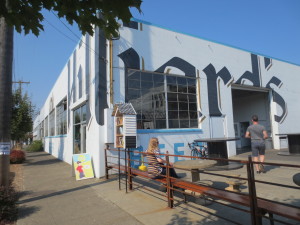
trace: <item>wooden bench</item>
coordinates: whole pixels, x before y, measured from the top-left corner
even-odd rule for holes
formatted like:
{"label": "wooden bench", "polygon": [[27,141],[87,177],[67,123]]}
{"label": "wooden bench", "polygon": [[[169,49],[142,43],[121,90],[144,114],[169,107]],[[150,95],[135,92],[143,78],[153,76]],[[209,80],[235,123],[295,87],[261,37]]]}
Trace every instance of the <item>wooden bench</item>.
{"label": "wooden bench", "polygon": [[[232,192],[224,190],[213,188],[215,187],[206,186],[179,179],[171,178],[172,188],[179,188],[203,195],[206,195],[211,197],[240,205],[245,206],[250,208],[251,204],[250,203],[251,200],[248,194]],[[273,201],[259,198],[257,198],[257,206],[261,214],[269,213],[269,219],[273,218],[273,214],[279,215],[293,220],[300,221],[300,209],[296,207],[285,205],[280,204]],[[137,169],[131,168],[131,175],[139,176],[154,180],[147,172],[141,171]],[[166,185],[168,180],[165,178],[160,178],[158,179],[154,179],[156,181],[162,183]],[[119,166],[116,164],[112,164],[110,168],[119,169]],[[120,171],[126,171],[125,166],[120,166]]]}

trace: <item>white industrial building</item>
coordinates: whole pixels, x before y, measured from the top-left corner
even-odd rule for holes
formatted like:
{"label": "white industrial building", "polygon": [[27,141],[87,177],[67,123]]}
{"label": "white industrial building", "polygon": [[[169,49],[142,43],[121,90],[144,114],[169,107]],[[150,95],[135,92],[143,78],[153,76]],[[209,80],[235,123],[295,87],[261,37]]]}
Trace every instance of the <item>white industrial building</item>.
{"label": "white industrial building", "polygon": [[190,153],[187,143],[199,138],[228,137],[241,137],[236,141],[228,142],[227,156],[235,155],[237,149],[251,145],[243,136],[253,114],[257,114],[261,123],[267,128],[270,138],[267,142],[267,147],[278,149],[286,147],[286,143],[275,134],[298,131],[300,103],[298,81],[300,74],[300,66],[254,53],[162,28],[143,21],[135,20],[120,28],[120,39],[106,40],[101,30],[96,29],[94,36],[85,35],[75,49],[58,78],[34,123],[34,139],[44,139],[45,151],[68,163],[72,164],[72,154],[83,153],[91,153],[96,177],[104,176],[104,149],[108,145],[113,148],[114,136],[114,119],[112,115],[114,104],[122,102],[131,103],[137,114],[137,148],[142,151],[147,148],[149,137],[159,137],[162,154],[167,151],[171,154],[181,155]]}

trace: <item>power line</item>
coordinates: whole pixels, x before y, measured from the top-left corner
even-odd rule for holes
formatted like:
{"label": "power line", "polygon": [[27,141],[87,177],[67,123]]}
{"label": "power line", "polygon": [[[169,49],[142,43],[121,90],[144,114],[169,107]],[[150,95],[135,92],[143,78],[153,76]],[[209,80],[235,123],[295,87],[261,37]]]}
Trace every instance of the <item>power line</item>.
{"label": "power line", "polygon": [[84,47],[92,51],[97,55],[99,56],[99,54],[87,44],[83,41],[82,42],[82,38],[80,37],[69,28],[56,14],[51,10],[52,14],[65,26],[75,37],[79,38],[81,42],[86,46]]}
{"label": "power line", "polygon": [[78,41],[76,41],[65,34],[57,28],[52,24],[45,18],[44,19],[45,21],[57,31],[67,38],[76,43],[78,43]]}

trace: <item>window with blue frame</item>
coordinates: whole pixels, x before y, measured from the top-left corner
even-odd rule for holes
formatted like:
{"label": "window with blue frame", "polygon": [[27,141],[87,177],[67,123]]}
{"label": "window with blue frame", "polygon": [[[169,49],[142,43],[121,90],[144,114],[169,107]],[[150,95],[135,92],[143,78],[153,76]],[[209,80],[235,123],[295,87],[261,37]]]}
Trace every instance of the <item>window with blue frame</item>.
{"label": "window with blue frame", "polygon": [[138,129],[157,129],[180,128],[198,128],[197,100],[196,89],[196,78],[176,75],[148,72],[129,69],[128,72],[127,89],[126,98],[134,107],[137,113],[137,123]]}

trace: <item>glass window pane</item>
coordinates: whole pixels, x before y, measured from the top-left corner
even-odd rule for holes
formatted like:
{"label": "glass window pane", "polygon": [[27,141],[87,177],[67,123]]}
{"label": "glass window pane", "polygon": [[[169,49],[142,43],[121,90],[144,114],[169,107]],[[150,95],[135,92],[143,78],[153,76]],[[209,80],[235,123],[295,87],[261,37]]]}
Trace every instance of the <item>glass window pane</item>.
{"label": "glass window pane", "polygon": [[187,102],[187,95],[185,94],[178,94],[178,101],[182,101]]}
{"label": "glass window pane", "polygon": [[86,105],[84,105],[80,108],[83,108],[81,109],[82,115],[82,122],[85,121],[86,121]]}
{"label": "glass window pane", "polygon": [[142,115],[143,121],[149,122],[152,121],[152,120],[154,116],[153,115],[153,111],[152,110],[148,111],[144,110],[143,111]]}
{"label": "glass window pane", "polygon": [[166,127],[166,120],[156,120],[156,127],[154,128],[159,129],[165,129]]}
{"label": "glass window pane", "polygon": [[198,119],[198,116],[196,111],[191,111],[189,112],[190,116],[190,119]]}
{"label": "glass window pane", "polygon": [[141,72],[141,81],[145,81],[153,83],[152,74],[153,73]]}
{"label": "glass window pane", "polygon": [[180,128],[189,128],[189,120],[180,120]]}
{"label": "glass window pane", "polygon": [[137,99],[141,97],[141,91],[138,89],[128,89],[128,99],[131,100]]}
{"label": "glass window pane", "polygon": [[184,102],[179,102],[179,110],[188,110],[188,103]]}
{"label": "glass window pane", "polygon": [[196,87],[192,86],[188,86],[188,93],[192,94],[196,94]]}
{"label": "glass window pane", "polygon": [[74,128],[74,154],[80,154],[81,152],[81,128],[80,130],[81,125],[79,124],[80,125],[75,125]]}
{"label": "glass window pane", "polygon": [[168,109],[171,110],[178,110],[178,103],[176,102],[168,102]]}
{"label": "glass window pane", "polygon": [[171,119],[178,119],[178,111],[168,111],[168,118]]}
{"label": "glass window pane", "polygon": [[154,83],[164,83],[164,75],[157,74],[153,74],[153,79]]}
{"label": "glass window pane", "polygon": [[198,128],[198,121],[196,120],[190,120],[190,128]]}
{"label": "glass window pane", "polygon": [[166,119],[166,113],[164,108],[164,110],[160,109],[160,110],[155,111],[155,118],[158,119]]}
{"label": "glass window pane", "polygon": [[139,89],[140,89],[140,81],[136,80],[130,80],[128,83],[128,88]]}
{"label": "glass window pane", "polygon": [[177,85],[175,84],[168,84],[167,87],[167,91],[170,92],[178,92]]}
{"label": "glass window pane", "polygon": [[179,111],[179,118],[182,119],[189,119],[189,115],[188,111]]}
{"label": "glass window pane", "polygon": [[79,108],[75,110],[74,113],[74,124],[80,123],[81,119],[80,121],[80,108]]}
{"label": "glass window pane", "polygon": [[144,129],[143,125],[142,120],[137,120],[137,129]]}
{"label": "glass window pane", "polygon": [[168,98],[168,102],[170,101],[174,102],[177,102],[177,94],[171,93],[169,93],[167,94]]}
{"label": "glass window pane", "polygon": [[189,102],[196,102],[197,101],[196,96],[197,95],[188,95],[189,99]]}
{"label": "glass window pane", "polygon": [[141,89],[144,90],[142,89],[147,89],[148,90],[153,88],[153,82],[141,81]]}
{"label": "glass window pane", "polygon": [[154,86],[153,91],[156,92],[164,93],[164,83],[155,83]]}
{"label": "glass window pane", "polygon": [[139,81],[140,79],[140,72],[139,71],[135,71],[131,70],[131,72],[129,69],[128,75],[128,79],[131,80],[135,80]]}
{"label": "glass window pane", "polygon": [[177,85],[176,77],[172,76],[167,76],[167,84],[176,84]]}
{"label": "glass window pane", "polygon": [[178,85],[185,86],[187,86],[187,79],[183,77],[177,77],[177,81]]}
{"label": "glass window pane", "polygon": [[187,93],[187,86],[178,85],[178,92],[181,93]]}
{"label": "glass window pane", "polygon": [[187,82],[188,86],[196,86],[196,79],[187,79]]}
{"label": "glass window pane", "polygon": [[192,111],[197,111],[197,104],[195,103],[189,103],[189,110]]}
{"label": "glass window pane", "polygon": [[169,120],[169,128],[179,128],[179,120]]}

